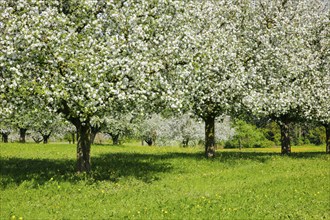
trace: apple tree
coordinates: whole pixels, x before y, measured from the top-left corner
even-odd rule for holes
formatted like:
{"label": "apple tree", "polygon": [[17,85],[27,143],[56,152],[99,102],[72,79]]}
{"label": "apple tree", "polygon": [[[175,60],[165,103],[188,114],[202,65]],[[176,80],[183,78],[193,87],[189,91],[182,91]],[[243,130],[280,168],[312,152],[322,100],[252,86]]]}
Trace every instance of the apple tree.
{"label": "apple tree", "polygon": [[[259,1],[255,4],[253,9],[254,15],[250,23],[249,28],[250,33],[247,41],[251,50],[250,51],[248,66],[248,78],[247,91],[244,100],[244,104],[256,115],[269,117],[278,122],[281,132],[281,149],[282,154],[287,154],[291,152],[291,148],[289,130],[289,124],[292,122],[306,119],[303,113],[306,106],[316,105],[316,102],[309,104],[313,100],[311,91],[318,93],[325,90],[318,90],[319,86],[314,86],[318,83],[323,84],[327,78],[320,79],[318,75],[330,74],[325,71],[322,73],[317,70],[319,59],[310,47],[309,42],[311,27],[320,25],[322,2],[305,0],[301,1],[277,0],[275,1]],[[319,97],[325,97],[325,92]]]}
{"label": "apple tree", "polygon": [[[1,42],[0,47],[6,49],[1,54],[1,97],[6,103],[2,103],[4,111],[10,111],[12,106],[26,97],[31,97],[45,104],[52,113],[60,113],[77,128],[77,172],[91,171],[90,151],[91,147],[91,120],[93,116],[120,109],[140,108],[151,99],[167,101],[172,98],[157,92],[160,87],[165,91],[168,86],[167,78],[159,73],[167,71],[159,52],[165,30],[171,26],[172,22],[171,16],[176,12],[176,8],[180,6],[178,1],[121,1],[117,0],[113,1],[68,0],[32,1],[25,0],[15,1],[7,1],[1,0],[0,13]],[[25,92],[18,96],[17,88]]]}
{"label": "apple tree", "polygon": [[245,49],[244,39],[246,25],[250,4],[246,1],[233,1],[229,0],[211,1],[206,0],[204,1],[190,1],[186,6],[181,15],[177,17],[178,28],[182,31],[176,33],[180,39],[177,43],[178,55],[173,62],[177,64],[178,80],[176,87],[178,91],[183,91],[183,95],[184,103],[195,115],[203,120],[205,124],[205,157],[215,157],[215,120],[220,116],[230,112],[235,108],[240,108],[240,98],[243,94],[246,77],[245,76]]}

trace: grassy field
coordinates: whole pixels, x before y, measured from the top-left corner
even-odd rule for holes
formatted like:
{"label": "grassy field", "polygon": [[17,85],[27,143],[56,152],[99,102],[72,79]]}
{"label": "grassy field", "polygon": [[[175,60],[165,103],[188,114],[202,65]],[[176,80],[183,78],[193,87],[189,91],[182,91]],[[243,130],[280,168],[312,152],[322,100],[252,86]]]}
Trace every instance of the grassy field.
{"label": "grassy field", "polygon": [[171,219],[330,219],[330,156],[324,153],[325,147],[306,146],[293,148],[292,156],[281,156],[278,148],[264,149],[218,150],[216,158],[211,160],[203,158],[202,148],[155,147],[139,146],[132,144],[121,146],[92,146],[92,161],[93,171],[90,175],[74,173],[75,159],[75,146],[67,144],[0,144],[0,163],[1,169],[0,190],[0,219],[7,219]]}

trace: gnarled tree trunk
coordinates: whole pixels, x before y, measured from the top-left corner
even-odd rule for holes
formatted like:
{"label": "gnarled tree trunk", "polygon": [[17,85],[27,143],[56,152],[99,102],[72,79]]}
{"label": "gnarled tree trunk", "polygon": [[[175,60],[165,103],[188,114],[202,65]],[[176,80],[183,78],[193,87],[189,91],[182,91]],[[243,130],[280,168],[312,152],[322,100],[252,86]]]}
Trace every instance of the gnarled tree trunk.
{"label": "gnarled tree trunk", "polygon": [[43,141],[44,144],[47,144],[52,132],[44,133],[46,132],[39,131],[40,135],[41,134]]}
{"label": "gnarled tree trunk", "polygon": [[8,139],[10,132],[3,132],[1,133],[2,135],[2,139],[4,143],[8,143],[8,141],[9,137]]}
{"label": "gnarled tree trunk", "polygon": [[189,145],[189,138],[187,137],[183,139],[182,144],[183,147],[188,147]]}
{"label": "gnarled tree trunk", "polygon": [[[91,161],[90,157],[91,145],[91,129],[90,118],[89,118],[82,122],[81,123],[80,118],[72,116],[70,108],[65,100],[61,101],[62,106],[59,110],[59,112],[63,113],[67,119],[69,121],[76,127],[77,141],[77,149],[76,154],[77,160],[77,164],[76,166],[77,172],[90,172],[91,170]],[[73,142],[74,140],[74,135],[72,132]]]}
{"label": "gnarled tree trunk", "polygon": [[119,145],[119,134],[111,134],[112,142],[113,140],[113,145]]}
{"label": "gnarled tree trunk", "polygon": [[43,143],[46,144],[47,144],[50,137],[50,134],[46,135],[42,135],[43,139]]}
{"label": "gnarled tree trunk", "polygon": [[152,138],[146,138],[144,139],[145,141],[148,145],[148,146],[152,146],[153,142]]}
{"label": "gnarled tree trunk", "polygon": [[209,116],[204,119],[205,123],[205,155],[207,158],[211,158],[215,157],[215,117],[211,116]]}
{"label": "gnarled tree trunk", "polygon": [[284,154],[290,154],[291,152],[291,146],[289,130],[289,122],[287,121],[283,121],[279,122],[279,123],[281,134],[281,140],[280,138],[281,144],[281,153]]}
{"label": "gnarled tree trunk", "polygon": [[76,122],[77,134],[77,171],[80,172],[89,172],[91,169],[91,161],[90,157],[91,143],[91,126],[89,122],[83,122],[85,123],[78,122],[77,124]]}
{"label": "gnarled tree trunk", "polygon": [[21,143],[25,143],[26,141],[26,135],[27,129],[25,128],[19,128],[19,142]]}

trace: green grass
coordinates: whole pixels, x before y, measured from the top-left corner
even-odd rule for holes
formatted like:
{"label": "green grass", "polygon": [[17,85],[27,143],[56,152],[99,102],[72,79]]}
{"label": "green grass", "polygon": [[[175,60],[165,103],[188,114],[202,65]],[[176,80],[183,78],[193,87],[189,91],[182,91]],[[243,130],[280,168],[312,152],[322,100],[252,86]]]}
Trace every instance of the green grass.
{"label": "green grass", "polygon": [[74,173],[75,161],[75,146],[66,144],[0,144],[0,163],[1,169],[0,190],[0,219],[79,219],[243,219],[330,219],[330,156],[324,153],[325,147],[306,146],[302,147],[293,147],[291,156],[280,156],[280,148],[231,150],[218,150],[216,159],[208,160],[203,157],[202,149],[196,148],[158,147],[137,146],[133,144],[121,146],[92,146],[92,161],[93,171],[90,175]]}

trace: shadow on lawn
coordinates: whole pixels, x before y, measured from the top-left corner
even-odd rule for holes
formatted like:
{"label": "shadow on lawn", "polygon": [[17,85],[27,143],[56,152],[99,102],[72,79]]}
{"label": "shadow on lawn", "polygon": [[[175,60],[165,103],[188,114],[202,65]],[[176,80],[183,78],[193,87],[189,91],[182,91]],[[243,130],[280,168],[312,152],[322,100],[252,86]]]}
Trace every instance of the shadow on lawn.
{"label": "shadow on lawn", "polygon": [[61,182],[68,181],[72,183],[76,183],[80,181],[87,181],[87,183],[93,183],[97,181],[110,181],[114,182],[118,181],[122,178],[131,177],[142,181],[148,183],[158,180],[157,174],[160,173],[170,172],[172,168],[171,164],[167,161],[155,160],[145,160],[146,157],[138,157],[137,155],[128,153],[117,153],[113,154],[107,154],[92,158],[92,172],[89,174],[77,174],[75,171],[76,162],[74,160],[64,159],[52,160],[54,159],[42,159],[8,158],[0,158],[0,172],[1,176],[0,183],[0,188],[5,188],[9,185],[19,185],[26,181],[33,181],[35,186],[42,185],[51,180]]}
{"label": "shadow on lawn", "polygon": [[[68,181],[72,183],[76,183],[83,180],[92,183],[99,181],[111,181],[115,182],[120,180],[121,178],[130,177],[140,180],[146,183],[150,183],[159,179],[158,174],[165,173],[169,173],[173,170],[172,159],[186,159],[207,161],[201,152],[195,153],[171,152],[162,154],[134,153],[113,153],[105,154],[92,158],[92,167],[93,171],[88,175],[81,174],[79,175],[75,173],[75,161],[66,159],[59,160],[47,159],[4,158],[0,158],[0,170],[1,176],[0,187],[5,188],[9,185],[19,185],[26,181],[33,181],[36,186],[43,185],[52,178],[59,182]],[[218,162],[233,166],[239,160],[250,160],[265,163],[273,157],[281,155],[279,153],[247,152],[217,152],[217,157],[211,160],[213,162]],[[320,152],[302,152],[300,153],[292,153],[289,157],[294,159],[318,157],[326,153]]]}

